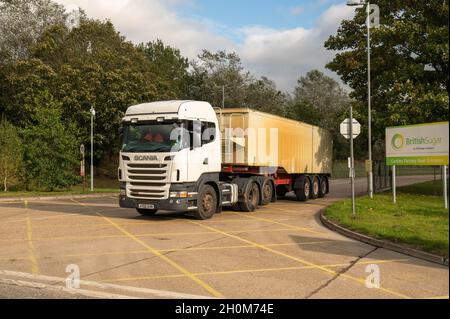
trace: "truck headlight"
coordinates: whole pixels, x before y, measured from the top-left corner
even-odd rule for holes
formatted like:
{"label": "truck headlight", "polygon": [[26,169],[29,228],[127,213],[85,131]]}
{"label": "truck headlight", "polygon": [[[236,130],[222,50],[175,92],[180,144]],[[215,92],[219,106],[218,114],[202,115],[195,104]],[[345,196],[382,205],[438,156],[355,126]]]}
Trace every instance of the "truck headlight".
{"label": "truck headlight", "polygon": [[186,198],[188,197],[188,193],[185,191],[181,191],[183,192],[170,192],[170,198]]}

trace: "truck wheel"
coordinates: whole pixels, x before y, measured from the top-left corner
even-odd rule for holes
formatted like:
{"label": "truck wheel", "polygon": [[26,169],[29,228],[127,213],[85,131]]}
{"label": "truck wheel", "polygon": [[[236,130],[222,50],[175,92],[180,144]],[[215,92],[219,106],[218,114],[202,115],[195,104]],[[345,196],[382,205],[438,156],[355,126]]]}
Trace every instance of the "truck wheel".
{"label": "truck wheel", "polygon": [[262,187],[262,194],[261,205],[264,206],[269,205],[272,200],[274,192],[274,188],[272,182],[269,178],[268,178],[264,180]]}
{"label": "truck wheel", "polygon": [[295,189],[295,193],[298,201],[306,201],[310,198],[311,188],[311,182],[308,176],[300,176],[299,179],[298,183],[300,186],[299,188]]}
{"label": "truck wheel", "polygon": [[217,210],[217,196],[216,192],[212,186],[208,185],[204,185],[201,190],[197,201],[198,209],[194,214],[194,217],[198,219],[203,220],[209,219],[213,217]]}
{"label": "truck wheel", "polygon": [[136,209],[138,213],[144,216],[154,216],[157,212],[158,210],[153,209],[155,210],[140,209]]}
{"label": "truck wheel", "polygon": [[282,185],[276,187],[276,193],[278,197],[285,197],[288,192],[288,190],[286,186]]}
{"label": "truck wheel", "polygon": [[256,210],[259,204],[260,200],[260,195],[258,186],[256,182],[252,181],[250,181],[246,189],[244,196],[244,202],[239,202],[239,205],[241,209],[241,211],[248,212],[252,212]]}
{"label": "truck wheel", "polygon": [[319,198],[321,198],[325,197],[326,194],[328,194],[328,186],[329,188],[328,182],[328,178],[326,176],[322,176],[320,179],[320,183]]}
{"label": "truck wheel", "polygon": [[232,205],[231,204],[231,209],[234,211],[241,211],[241,209],[238,201],[237,203],[236,203]]}
{"label": "truck wheel", "polygon": [[316,199],[319,197],[320,187],[320,182],[318,176],[313,176],[312,179],[311,189],[310,196],[311,199]]}

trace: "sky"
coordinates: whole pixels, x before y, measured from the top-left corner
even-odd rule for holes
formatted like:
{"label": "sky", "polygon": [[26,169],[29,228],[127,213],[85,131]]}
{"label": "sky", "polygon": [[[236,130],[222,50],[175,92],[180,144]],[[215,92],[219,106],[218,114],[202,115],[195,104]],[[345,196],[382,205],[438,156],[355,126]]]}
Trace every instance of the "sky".
{"label": "sky", "polygon": [[332,60],[334,53],[326,50],[322,45],[328,36],[335,33],[342,20],[353,18],[355,8],[346,6],[346,0],[170,0],[54,0],[66,7],[68,11],[81,7],[91,18],[110,19],[119,32],[135,43],[147,42],[160,39],[165,43],[179,49],[184,56],[193,59],[204,49],[212,51],[223,50],[236,52],[241,58],[244,66],[256,76],[266,76],[274,81],[280,90],[292,92],[299,77],[314,69],[318,69],[338,80],[338,76],[325,68],[326,63]]}

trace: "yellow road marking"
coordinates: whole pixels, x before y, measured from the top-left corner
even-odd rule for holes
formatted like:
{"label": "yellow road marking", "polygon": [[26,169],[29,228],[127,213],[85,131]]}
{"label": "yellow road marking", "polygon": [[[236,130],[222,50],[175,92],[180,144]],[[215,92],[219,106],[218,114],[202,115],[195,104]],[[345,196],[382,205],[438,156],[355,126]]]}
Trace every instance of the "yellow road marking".
{"label": "yellow road marking", "polygon": [[[148,253],[148,250],[135,250],[133,251],[105,252],[106,253],[93,253],[71,254],[66,254],[55,256],[44,256],[37,259],[59,258],[76,257],[101,256],[118,255],[135,254]],[[247,248],[251,248],[255,249],[258,248],[251,245],[236,245],[232,246],[224,246],[202,247],[182,248],[178,248],[158,249],[159,252],[163,253],[167,252],[184,251],[191,251],[214,250],[236,249]],[[283,246],[289,246],[308,245],[326,243],[331,242],[328,240],[326,241],[320,241],[299,243],[299,242],[290,243],[270,244],[264,244],[264,246],[274,247]],[[0,258],[0,261],[5,260],[21,260],[28,259],[28,256],[24,257],[6,257]]]}
{"label": "yellow road marking", "polygon": [[31,269],[33,274],[38,274],[39,270],[36,257],[35,256],[33,241],[32,236],[32,228],[31,221],[30,217],[27,217],[27,222],[26,220],[27,226],[27,234],[28,250],[29,260],[31,264]]}
{"label": "yellow road marking", "polygon": [[[194,275],[199,276],[205,276],[224,275],[244,273],[265,272],[269,272],[286,271],[293,270],[314,269],[314,266],[297,266],[293,267],[266,268],[254,269],[234,270],[224,271],[204,272],[194,273]],[[141,280],[164,279],[176,278],[185,277],[181,273],[176,275],[168,275],[146,276],[136,277],[114,278],[105,279],[99,281],[104,282],[117,282],[132,281]],[[399,259],[395,260],[387,260],[369,261],[357,263],[362,265],[375,263],[376,264],[386,263],[407,261],[409,259]],[[343,263],[341,264],[337,264],[321,265],[324,267],[345,267],[349,265],[349,263]]]}
{"label": "yellow road marking", "polygon": [[164,260],[167,263],[188,277],[193,281],[210,293],[215,297],[220,298],[225,297],[219,292],[213,288],[193,274],[183,267],[166,256],[162,254],[157,250],[155,249],[120,226],[113,221],[99,213],[97,214],[103,218],[116,228],[123,233],[128,237],[147,249],[150,252]]}
{"label": "yellow road marking", "polygon": [[[204,289],[210,293],[215,297],[220,298],[225,298],[222,294],[213,288],[183,267],[143,241],[117,224],[109,218],[108,218],[97,212],[97,215],[102,218],[113,226],[128,237],[137,243],[144,247],[150,252],[156,256],[160,258],[177,270],[188,277],[197,284]],[[82,203],[72,199],[72,201],[76,202],[83,206],[87,206]]]}
{"label": "yellow road marking", "polygon": [[233,212],[233,214],[244,216],[251,219],[263,221],[282,226],[291,228],[291,229],[303,231],[321,235],[327,235],[326,233],[315,231],[310,228],[308,228],[300,227],[284,223],[269,219],[265,218],[248,215],[241,213]]}
{"label": "yellow road marking", "polygon": [[[209,230],[214,231],[221,234],[247,243],[255,246],[272,253],[298,262],[312,267],[332,275],[338,275],[343,278],[349,279],[359,283],[365,286],[365,280],[344,274],[340,274],[334,271],[323,266],[318,265],[300,258],[293,256],[287,254],[251,241],[231,234],[226,232],[194,221],[189,221],[192,223]],[[402,298],[408,299],[409,297],[400,293],[391,290],[386,288],[381,287],[378,289],[383,291]]]}
{"label": "yellow road marking", "polygon": [[[65,224],[57,225],[59,224],[43,225],[39,225],[38,228],[59,228],[66,227],[70,228],[83,227],[90,227],[111,226],[107,223],[85,223],[83,224],[79,223],[77,224]],[[222,220],[218,219],[210,221],[207,222],[212,224],[219,223],[251,223],[253,220],[245,219],[226,219]],[[121,222],[117,224],[127,226],[149,226],[153,220],[141,220],[143,221],[129,222]],[[166,220],[167,224],[186,224],[186,221]],[[278,219],[275,221],[288,221],[292,219],[282,218],[284,219]],[[14,222],[19,221],[25,221],[25,218],[20,220],[14,220]],[[0,227],[2,227],[3,223],[0,223]],[[8,221],[4,223],[12,222],[13,221]],[[64,215],[59,217],[65,217]],[[37,220],[36,218],[31,220]]]}
{"label": "yellow road marking", "polygon": [[[46,237],[34,238],[34,241],[57,240],[76,240],[93,239],[116,238],[123,238],[127,236],[123,235],[94,235],[92,236],[66,236],[50,237]],[[217,232],[210,231],[208,232],[204,231],[202,232],[198,232],[162,233],[155,233],[137,234],[134,236],[139,237],[165,236],[182,236],[210,234],[214,234]],[[229,231],[229,233],[248,233],[271,232],[288,231],[292,231],[292,228],[278,228],[276,229],[267,229],[245,230],[241,230]],[[14,239],[0,239],[0,242],[18,241],[22,241],[27,240],[22,238],[16,238]]]}

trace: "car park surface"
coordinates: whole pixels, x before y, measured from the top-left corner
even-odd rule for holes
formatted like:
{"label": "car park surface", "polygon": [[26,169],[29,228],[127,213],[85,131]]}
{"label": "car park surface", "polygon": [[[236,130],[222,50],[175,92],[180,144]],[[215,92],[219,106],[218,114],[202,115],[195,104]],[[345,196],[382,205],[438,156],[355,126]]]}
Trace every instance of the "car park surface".
{"label": "car park surface", "polygon": [[[333,202],[348,196],[350,186],[348,180],[334,180],[331,184],[331,194],[325,198],[301,203],[287,197],[249,214],[227,210],[206,221],[199,221],[186,214],[172,214],[164,212],[153,217],[143,217],[133,210],[119,208],[117,196],[99,198],[0,202],[0,297],[7,298],[63,297],[68,298],[327,298],[449,298],[448,267],[443,266],[384,249],[380,249],[339,235],[322,226],[317,213]],[[70,274],[66,268],[70,265],[78,267],[81,281],[79,289],[66,288],[65,280]],[[367,288],[366,281],[374,264],[380,271],[380,288]],[[398,185],[422,181],[427,177],[401,177]],[[365,178],[357,181],[358,193],[363,193],[367,188]]]}

